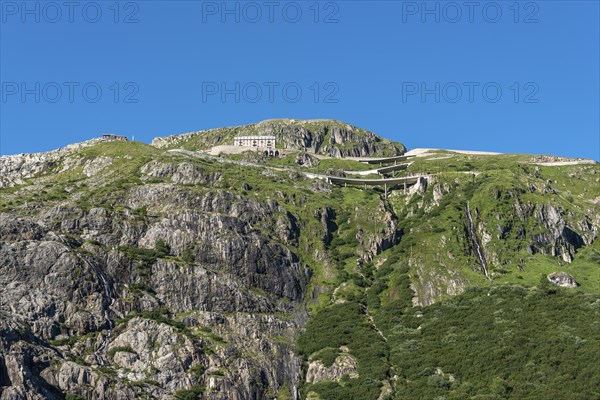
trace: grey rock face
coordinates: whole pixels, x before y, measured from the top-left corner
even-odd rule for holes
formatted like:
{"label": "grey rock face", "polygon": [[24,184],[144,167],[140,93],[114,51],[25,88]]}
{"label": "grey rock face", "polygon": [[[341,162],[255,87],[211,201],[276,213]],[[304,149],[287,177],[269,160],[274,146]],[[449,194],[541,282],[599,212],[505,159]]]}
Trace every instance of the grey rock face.
{"label": "grey rock face", "polygon": [[337,229],[337,225],[335,223],[335,211],[329,207],[325,207],[317,211],[316,218],[320,219],[323,229],[324,234],[322,238],[323,243],[327,245],[331,242],[333,233]]}
{"label": "grey rock face", "polygon": [[157,161],[152,161],[141,168],[141,172],[144,176],[143,179],[156,178],[163,178],[170,179],[173,183],[185,185],[193,185],[213,183],[219,179],[219,174],[214,173],[208,174],[201,168],[190,163],[170,164]]}
{"label": "grey rock face", "polygon": [[424,178],[420,177],[417,181],[415,185],[411,186],[408,190],[409,195],[420,194],[426,191],[427,189],[427,180]]}
{"label": "grey rock face", "polygon": [[[357,156],[366,156],[379,154],[384,149],[390,149],[391,145],[381,142],[381,138],[370,132],[359,132],[358,128],[345,124],[333,122],[329,124],[325,123],[314,126],[309,124],[296,123],[292,120],[286,123],[279,121],[264,121],[256,125],[257,133],[265,135],[274,135],[285,148],[303,150],[315,153],[326,154],[334,157]],[[353,143],[352,147],[346,148],[335,144]],[[397,148],[396,153],[400,154],[404,153],[404,148]]]}
{"label": "grey rock face", "polygon": [[[9,243],[0,242],[0,285],[4,288],[0,294],[1,306],[0,312],[10,313],[32,322],[31,329],[35,335],[48,340],[53,339],[62,332],[61,324],[68,325],[72,334],[82,334],[88,331],[99,329],[103,326],[101,291],[96,282],[92,271],[86,270],[81,260],[76,256],[62,243],[56,241],[40,239],[42,240],[22,240]],[[31,236],[35,233],[31,232],[23,236]]]}
{"label": "grey rock face", "polygon": [[296,157],[296,161],[295,159],[296,164],[303,166],[311,167],[318,166],[320,162],[316,157],[312,156],[309,154],[304,152],[300,152]]}
{"label": "grey rock face", "polygon": [[356,359],[346,351],[339,355],[338,355],[331,366],[325,366],[320,360],[312,361],[309,363],[306,375],[306,382],[315,383],[326,381],[339,381],[344,375],[351,379],[355,379],[359,377],[357,370],[357,364]]}
{"label": "grey rock face", "polygon": [[60,156],[46,153],[38,154],[26,154],[0,157],[0,187],[14,187],[12,186],[23,184],[25,179],[33,177],[49,168],[57,161]]}
{"label": "grey rock face", "polygon": [[[290,347],[301,323],[273,315],[277,313],[296,314],[312,273],[286,245],[297,245],[300,227],[296,218],[273,200],[264,201],[219,190],[198,193],[183,186],[190,182],[205,182],[208,186],[214,179],[191,165],[182,164],[173,168],[167,165],[147,164],[143,173],[177,182],[138,186],[116,200],[132,209],[145,209],[148,215],[102,208],[81,209],[69,203],[49,209],[32,218],[0,214],[0,344],[0,399],[60,399],[66,393],[92,399],[125,399],[141,397],[168,398],[178,391],[200,388],[208,399],[260,399],[283,388],[295,398],[301,371],[301,362]],[[155,256],[154,252],[160,243],[165,243],[169,252]],[[278,237],[272,237],[268,227],[277,227]]]}
{"label": "grey rock face", "polygon": [[0,316],[0,399],[4,400],[23,399],[62,399],[61,392],[41,377],[41,372],[50,365],[50,361],[58,355],[54,350],[41,346],[36,342],[36,338],[29,332],[25,326],[5,316]]}
{"label": "grey rock face", "polygon": [[583,238],[569,227],[568,227],[565,219],[560,210],[551,205],[545,205],[536,208],[534,214],[536,219],[541,225],[546,227],[546,232],[535,235],[532,247],[533,252],[539,252],[543,254],[561,255],[564,261],[568,262],[572,261],[575,250],[581,247],[585,244]]}
{"label": "grey rock face", "polygon": [[93,139],[88,141],[67,146],[50,152],[12,155],[0,157],[0,187],[14,187],[12,186],[23,184],[25,179],[33,177],[54,167],[62,157],[82,148],[98,143],[98,139]]}
{"label": "grey rock face", "polygon": [[547,277],[550,282],[555,285],[560,287],[571,288],[577,287],[578,285],[574,278],[570,275],[564,272],[556,272],[551,274]]}
{"label": "grey rock face", "polygon": [[99,157],[94,159],[89,160],[85,163],[83,168],[83,172],[86,176],[90,177],[95,175],[111,165],[113,161],[110,157]]}

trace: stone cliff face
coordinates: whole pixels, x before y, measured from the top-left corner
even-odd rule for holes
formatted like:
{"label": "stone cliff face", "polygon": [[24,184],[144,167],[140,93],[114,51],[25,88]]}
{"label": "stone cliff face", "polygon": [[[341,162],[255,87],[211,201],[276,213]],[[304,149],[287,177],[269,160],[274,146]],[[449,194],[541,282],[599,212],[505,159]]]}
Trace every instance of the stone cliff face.
{"label": "stone cliff face", "polygon": [[[87,398],[115,398],[140,395],[140,391],[123,383],[130,381],[156,382],[155,395],[171,393],[191,387],[190,369],[205,370],[203,384],[219,393],[209,398],[262,398],[268,388],[288,387],[292,393],[297,385],[298,360],[288,345],[274,340],[278,336],[293,337],[297,323],[259,313],[291,312],[304,294],[310,272],[293,253],[251,228],[250,223],[266,217],[277,208],[276,204],[228,204],[227,194],[217,194],[218,206],[215,197],[199,199],[194,204],[196,212],[182,212],[133,228],[134,221],[121,221],[103,209],[93,209],[88,212],[74,209],[62,213],[60,222],[51,220],[57,215],[49,211],[39,220],[2,215],[0,219],[1,235],[0,251],[2,320],[7,331],[0,363],[4,384],[23,392],[42,379],[60,390]],[[120,245],[154,246],[159,237],[166,242],[174,257],[197,243],[186,264],[165,259],[139,260],[115,249]],[[30,350],[54,362],[44,368],[29,356],[16,361],[8,355],[23,352],[23,342],[12,338],[19,330],[13,326],[20,322]],[[261,358],[248,358],[240,365],[230,365],[233,354],[248,354],[253,351],[262,354]],[[113,368],[117,376],[102,376],[93,365]],[[135,317],[127,321],[118,320],[145,312],[154,313],[151,320]],[[187,314],[175,325],[163,322],[174,314]],[[81,243],[73,237],[85,237],[97,244]],[[41,393],[41,398],[61,398],[57,395]],[[3,391],[2,398],[12,398],[9,391]],[[46,343],[55,343],[55,351]],[[32,370],[23,372],[23,364]],[[217,214],[227,210],[227,216]]]}
{"label": "stone cliff face", "polygon": [[100,142],[97,138],[88,141],[71,145],[49,152],[42,153],[20,154],[0,157],[0,188],[11,187],[24,184],[26,179],[34,177],[42,173],[47,172],[57,165],[61,158],[69,154]]}
{"label": "stone cliff face", "polygon": [[[96,207],[85,210],[68,201],[28,218],[0,213],[0,319],[3,331],[0,364],[0,398],[62,398],[64,392],[84,398],[134,398],[145,394],[156,398],[192,390],[202,391],[211,399],[263,399],[280,391],[295,397],[299,381],[300,362],[289,343],[299,330],[294,315],[303,313],[299,306],[307,287],[311,271],[292,250],[279,242],[266,228],[278,224],[286,230],[285,237],[292,241],[299,233],[294,217],[281,208],[277,202],[245,198],[224,190],[209,191],[200,195],[185,189],[185,184],[209,184],[218,179],[218,174],[207,175],[184,162],[175,167],[150,163],[141,168],[141,175],[178,182],[135,187],[114,199],[124,210]],[[165,247],[159,255],[155,249]],[[145,212],[136,214],[131,209]]]}
{"label": "stone cliff face", "polygon": [[307,121],[308,123],[300,123],[276,121],[265,121],[256,125],[257,132],[262,135],[274,135],[284,148],[309,151],[309,152],[328,155],[334,157],[347,157],[372,156],[382,154],[384,150],[392,150],[395,155],[402,155],[405,150],[403,146],[391,146],[388,141],[380,138],[371,132],[365,131],[350,125],[331,121]]}

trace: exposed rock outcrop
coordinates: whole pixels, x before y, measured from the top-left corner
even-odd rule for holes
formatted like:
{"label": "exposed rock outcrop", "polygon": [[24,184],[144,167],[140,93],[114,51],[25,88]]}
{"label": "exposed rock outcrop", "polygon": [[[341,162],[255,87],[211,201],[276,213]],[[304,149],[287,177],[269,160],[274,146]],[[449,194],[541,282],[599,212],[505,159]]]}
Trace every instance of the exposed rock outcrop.
{"label": "exposed rock outcrop", "polygon": [[296,157],[295,161],[297,165],[311,167],[318,166],[320,162],[317,158],[305,152],[299,152]]}
{"label": "exposed rock outcrop", "polygon": [[11,187],[23,184],[25,179],[35,177],[57,165],[59,160],[64,156],[86,147],[99,143],[99,139],[93,139],[88,141],[71,145],[49,152],[11,155],[0,157],[0,188],[7,187]]}
{"label": "exposed rock outcrop", "polygon": [[359,377],[357,370],[357,363],[355,358],[349,354],[347,348],[343,348],[341,353],[335,359],[332,365],[326,367],[320,360],[316,360],[309,362],[308,369],[306,375],[306,382],[315,383],[326,381],[339,381],[344,375],[351,379],[355,379]]}
{"label": "exposed rock outcrop", "polygon": [[555,285],[561,287],[569,288],[573,288],[578,286],[578,284],[572,276],[564,272],[556,272],[551,274],[547,277],[550,282]]}
{"label": "exposed rock outcrop", "polygon": [[91,159],[84,163],[83,172],[86,176],[90,177],[95,175],[103,170],[108,167],[112,165],[113,161],[110,157],[100,157]]}

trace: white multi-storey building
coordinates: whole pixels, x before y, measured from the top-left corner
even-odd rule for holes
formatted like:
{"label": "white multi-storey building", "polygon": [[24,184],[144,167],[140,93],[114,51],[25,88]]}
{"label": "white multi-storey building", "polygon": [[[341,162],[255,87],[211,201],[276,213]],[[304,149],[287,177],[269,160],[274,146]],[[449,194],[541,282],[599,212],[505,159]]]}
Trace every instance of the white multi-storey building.
{"label": "white multi-storey building", "polygon": [[275,149],[275,140],[276,142],[275,136],[239,136],[234,138],[234,145],[237,146],[254,147],[258,148],[271,149]]}

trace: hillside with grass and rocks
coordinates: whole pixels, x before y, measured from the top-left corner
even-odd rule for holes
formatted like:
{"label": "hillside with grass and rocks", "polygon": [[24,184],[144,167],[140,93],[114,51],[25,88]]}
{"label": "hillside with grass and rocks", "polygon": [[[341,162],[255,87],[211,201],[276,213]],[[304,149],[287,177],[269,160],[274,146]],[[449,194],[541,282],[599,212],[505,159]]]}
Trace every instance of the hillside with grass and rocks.
{"label": "hillside with grass and rocks", "polygon": [[[346,123],[332,120],[269,120],[254,124],[157,138],[151,143],[92,140],[51,152],[0,157],[0,399],[299,399],[600,399],[597,363],[600,355],[600,166],[596,161],[541,155],[480,153],[427,149],[408,154],[405,146]],[[250,150],[227,154],[211,152],[214,147],[230,145],[240,135],[275,135],[280,157]],[[385,157],[407,156],[402,167],[385,169]],[[357,157],[382,159],[381,164],[367,164]]]}

